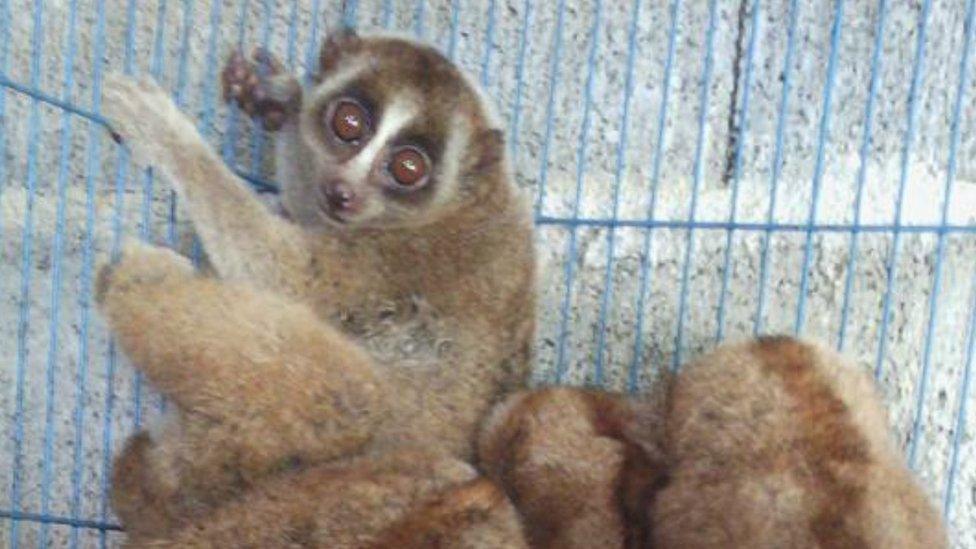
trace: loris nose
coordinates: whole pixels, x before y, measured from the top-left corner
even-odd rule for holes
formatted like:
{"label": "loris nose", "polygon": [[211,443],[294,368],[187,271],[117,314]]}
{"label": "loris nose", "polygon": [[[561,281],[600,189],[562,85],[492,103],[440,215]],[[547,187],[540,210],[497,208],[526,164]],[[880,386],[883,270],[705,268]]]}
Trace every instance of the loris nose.
{"label": "loris nose", "polygon": [[340,181],[336,181],[325,184],[325,194],[329,205],[333,210],[351,212],[359,209],[360,201],[356,193],[348,184]]}

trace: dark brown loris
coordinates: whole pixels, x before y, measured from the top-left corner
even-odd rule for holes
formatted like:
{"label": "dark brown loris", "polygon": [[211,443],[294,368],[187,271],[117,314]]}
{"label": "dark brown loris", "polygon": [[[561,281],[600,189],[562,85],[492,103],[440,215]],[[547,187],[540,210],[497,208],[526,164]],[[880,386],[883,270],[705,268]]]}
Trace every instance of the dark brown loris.
{"label": "dark brown loris", "polygon": [[517,394],[495,409],[481,436],[481,452],[488,476],[500,482],[526,520],[525,529],[534,547],[637,547],[708,549],[731,548],[911,549],[940,548],[948,545],[942,521],[890,440],[885,412],[872,379],[826,347],[777,336],[724,346],[688,364],[650,396],[633,397],[567,388]]}
{"label": "dark brown loris", "polygon": [[147,245],[128,245],[120,262],[101,271],[98,284],[99,304],[122,349],[155,387],[175,403],[175,415],[157,429],[134,435],[115,464],[112,503],[133,544],[273,546],[293,543],[359,547],[388,538],[405,545],[411,535],[452,537],[444,533],[464,524],[466,536],[498,536],[498,546],[521,546],[517,522],[505,496],[470,468],[478,422],[505,393],[524,384],[534,329],[535,283],[531,217],[511,178],[499,124],[469,80],[433,48],[395,37],[364,37],[340,31],[323,45],[316,78],[304,87],[262,51],[250,61],[235,53],[222,74],[226,97],[276,132],[276,169],[285,216],[273,215],[213,152],[190,121],[155,83],[114,78],[106,82],[103,112],[139,162],[153,166],[171,182],[190,217],[216,277],[203,277],[177,254]]}

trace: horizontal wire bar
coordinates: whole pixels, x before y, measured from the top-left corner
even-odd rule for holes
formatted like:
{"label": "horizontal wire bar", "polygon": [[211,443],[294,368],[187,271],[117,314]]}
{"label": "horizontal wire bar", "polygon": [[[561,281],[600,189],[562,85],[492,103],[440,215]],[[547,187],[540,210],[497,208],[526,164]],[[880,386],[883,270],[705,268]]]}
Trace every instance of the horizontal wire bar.
{"label": "horizontal wire bar", "polygon": [[105,118],[97,114],[87,110],[79,108],[71,104],[30,86],[9,79],[2,73],[0,73],[0,86],[4,87],[51,105],[62,109],[105,126],[109,127],[108,123]]}
{"label": "horizontal wire bar", "polygon": [[122,528],[118,525],[95,520],[75,519],[69,517],[5,510],[0,510],[0,519],[6,519],[16,521],[23,521],[36,522],[44,524],[55,524],[69,526],[79,528],[86,528],[104,531],[122,531]]}
{"label": "horizontal wire bar", "polygon": [[602,219],[598,218],[570,218],[543,216],[538,216],[535,223],[544,225],[647,228],[725,230],[748,231],[793,232],[876,233],[953,233],[976,234],[976,225],[959,225],[955,224],[941,225],[926,225],[860,224],[862,225],[820,223],[811,225],[804,223],[760,223],[717,221],[661,220]]}

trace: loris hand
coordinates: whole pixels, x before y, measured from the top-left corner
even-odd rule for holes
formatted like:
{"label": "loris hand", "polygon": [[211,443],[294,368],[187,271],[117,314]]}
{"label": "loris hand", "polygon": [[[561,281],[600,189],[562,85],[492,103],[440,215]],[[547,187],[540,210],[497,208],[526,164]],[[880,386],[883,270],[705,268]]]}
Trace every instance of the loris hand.
{"label": "loris hand", "polygon": [[207,150],[207,146],[191,120],[180,111],[169,95],[154,82],[148,79],[139,80],[119,75],[110,75],[106,80],[102,98],[103,113],[110,122],[112,129],[132,152],[138,163],[157,167],[172,174],[173,166],[184,160],[186,156],[202,149]]}
{"label": "loris hand", "polygon": [[297,114],[301,103],[302,89],[297,79],[286,72],[282,64],[264,48],[258,48],[254,52],[250,61],[239,51],[234,52],[227,61],[221,75],[224,100],[236,103],[244,112],[261,123],[264,129],[270,131],[280,130],[286,122]]}

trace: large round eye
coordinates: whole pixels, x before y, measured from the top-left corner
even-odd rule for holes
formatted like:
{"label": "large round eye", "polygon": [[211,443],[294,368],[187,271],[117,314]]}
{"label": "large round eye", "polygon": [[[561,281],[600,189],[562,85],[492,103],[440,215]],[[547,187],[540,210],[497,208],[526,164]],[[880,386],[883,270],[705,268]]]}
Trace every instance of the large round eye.
{"label": "large round eye", "polygon": [[426,155],[418,149],[411,147],[406,147],[397,151],[393,154],[389,168],[390,173],[397,184],[407,187],[415,187],[425,182],[429,169],[429,161]]}
{"label": "large round eye", "polygon": [[366,110],[358,103],[349,99],[342,99],[335,106],[330,124],[332,131],[340,140],[350,143],[354,143],[360,140],[367,135],[369,128],[369,116]]}

